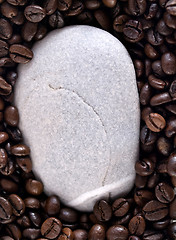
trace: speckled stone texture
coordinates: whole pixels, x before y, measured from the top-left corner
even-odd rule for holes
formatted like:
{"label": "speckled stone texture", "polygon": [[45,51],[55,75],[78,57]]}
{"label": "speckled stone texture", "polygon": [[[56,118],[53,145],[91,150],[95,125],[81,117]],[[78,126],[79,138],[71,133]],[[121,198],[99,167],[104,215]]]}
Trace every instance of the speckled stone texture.
{"label": "speckled stone texture", "polygon": [[82,211],[91,211],[96,200],[102,198],[108,199],[125,194],[133,187],[135,175],[134,164],[138,157],[139,143],[140,109],[134,69],[130,56],[124,47],[117,39],[107,32],[90,26],[72,26],[50,32],[46,38],[35,44],[34,49],[34,59],[26,65],[20,65],[18,69],[19,77],[15,90],[15,102],[20,112],[20,125],[25,141],[31,148],[31,155],[33,162],[33,169],[38,178],[44,182],[45,190],[48,194],[57,194],[63,203]]}

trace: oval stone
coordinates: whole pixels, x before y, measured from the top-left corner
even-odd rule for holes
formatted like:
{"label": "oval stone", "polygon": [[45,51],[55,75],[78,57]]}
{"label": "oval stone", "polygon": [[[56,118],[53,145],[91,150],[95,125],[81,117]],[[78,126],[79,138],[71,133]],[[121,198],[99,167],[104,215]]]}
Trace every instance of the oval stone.
{"label": "oval stone", "polygon": [[134,165],[138,157],[139,143],[140,113],[138,94],[137,90],[135,72],[131,59],[127,51],[120,41],[107,32],[94,27],[86,26],[72,26],[50,32],[43,40],[35,44],[33,49],[34,57],[31,62],[18,68],[19,78],[16,84],[15,93],[15,103],[19,110],[20,118],[20,128],[23,132],[25,143],[30,146],[33,163],[33,170],[37,177],[43,181],[45,192],[49,194],[57,194],[65,205],[84,211],[91,211],[96,200],[103,198],[110,199],[126,194],[130,191],[134,183],[135,174]]}

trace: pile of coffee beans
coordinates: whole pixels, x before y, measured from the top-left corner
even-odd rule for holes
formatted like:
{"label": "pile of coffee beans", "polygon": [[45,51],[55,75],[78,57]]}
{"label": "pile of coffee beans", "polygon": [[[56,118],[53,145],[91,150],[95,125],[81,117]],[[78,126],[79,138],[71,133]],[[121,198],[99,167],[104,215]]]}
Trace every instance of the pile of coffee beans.
{"label": "pile of coffee beans", "polygon": [[[32,239],[83,240],[121,240],[162,240],[176,239],[176,199],[174,189],[176,185],[176,0],[68,0],[0,0],[0,240]],[[59,196],[46,196],[43,190],[43,184],[36,179],[32,171],[32,164],[29,147],[23,142],[22,133],[18,127],[19,117],[18,111],[13,102],[13,89],[18,76],[16,69],[18,63],[27,63],[34,57],[31,48],[33,43],[43,38],[50,30],[74,24],[87,24],[101,28],[109,32],[122,41],[129,51],[135,66],[141,107],[140,156],[135,166],[136,176],[134,188],[125,198],[119,198],[112,202],[108,202],[102,199],[96,203],[92,213],[79,212],[67,207],[60,203]]]}

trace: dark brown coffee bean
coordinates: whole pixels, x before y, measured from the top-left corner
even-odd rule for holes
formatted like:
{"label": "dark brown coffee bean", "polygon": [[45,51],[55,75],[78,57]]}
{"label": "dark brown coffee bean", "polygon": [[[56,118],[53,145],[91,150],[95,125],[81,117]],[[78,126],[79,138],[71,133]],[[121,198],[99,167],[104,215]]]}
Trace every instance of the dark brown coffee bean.
{"label": "dark brown coffee bean", "polygon": [[163,71],[167,74],[170,75],[175,74],[176,72],[176,57],[173,53],[169,52],[165,53],[164,53],[161,58],[161,62]]}
{"label": "dark brown coffee bean", "polygon": [[24,213],[25,209],[25,205],[23,200],[17,195],[15,194],[11,194],[8,199],[12,206],[13,212],[14,215],[16,216],[20,216]]}
{"label": "dark brown coffee bean", "polygon": [[113,25],[113,29],[117,32],[123,32],[123,29],[126,23],[126,22],[130,20],[130,17],[127,15],[118,15],[114,20]]}
{"label": "dark brown coffee bean", "polygon": [[4,95],[9,95],[12,91],[12,86],[5,81],[1,76],[0,79],[0,94],[6,96]]}
{"label": "dark brown coffee bean", "polygon": [[169,0],[166,4],[165,6],[168,13],[174,16],[176,16],[176,0]]}
{"label": "dark brown coffee bean", "polygon": [[30,179],[28,179],[25,186],[27,192],[32,195],[36,196],[40,195],[43,191],[43,186],[42,182],[36,180]]}
{"label": "dark brown coffee bean", "polygon": [[126,228],[122,225],[113,225],[115,226],[111,226],[106,233],[107,240],[117,240],[115,239],[127,240],[129,235],[128,229]]}
{"label": "dark brown coffee bean", "polygon": [[43,25],[39,25],[38,28],[37,32],[34,38],[36,41],[43,39],[46,35],[47,33],[47,28]]}
{"label": "dark brown coffee bean", "polygon": [[27,173],[31,172],[32,168],[32,162],[30,158],[28,157],[23,157],[19,158],[20,157],[16,158],[16,161],[19,166],[23,171]]}
{"label": "dark brown coffee bean", "polygon": [[10,83],[13,87],[15,85],[18,75],[16,71],[8,71],[7,76],[6,74],[6,79],[8,83]]}
{"label": "dark brown coffee bean", "polygon": [[158,52],[151,44],[147,43],[146,45],[145,43],[145,47],[144,50],[147,57],[154,60],[158,58],[159,57],[159,53]]}
{"label": "dark brown coffee bean", "polygon": [[140,238],[136,236],[131,236],[127,239],[130,240],[140,240]]}
{"label": "dark brown coffee bean", "polygon": [[93,211],[96,217],[99,221],[101,221],[105,222],[110,220],[112,216],[112,211],[111,207],[108,202],[104,200],[100,200],[99,202],[98,200],[94,206]]}
{"label": "dark brown coffee bean", "polygon": [[58,1],[57,5],[59,10],[62,11],[66,11],[70,8],[72,4],[72,0],[58,0]]}
{"label": "dark brown coffee bean", "polygon": [[175,101],[176,99],[176,80],[175,80],[171,83],[170,87],[169,92],[171,96]]}
{"label": "dark brown coffee bean", "polygon": [[93,21],[93,16],[92,12],[88,11],[83,11],[83,12],[79,14],[76,18],[79,23],[84,24],[91,24]]}
{"label": "dark brown coffee bean", "polygon": [[130,214],[129,212],[128,214],[122,217],[118,218],[117,219],[114,223],[116,225],[121,225],[128,224],[132,216],[131,212]]}
{"label": "dark brown coffee bean", "polygon": [[150,20],[154,18],[156,15],[158,11],[158,4],[154,2],[152,2],[152,4],[151,2],[149,6],[148,6],[146,11],[145,12],[144,16],[146,20]]}
{"label": "dark brown coffee bean", "polygon": [[156,77],[161,78],[165,77],[166,74],[164,73],[162,68],[162,64],[160,60],[157,60],[152,63],[152,67],[153,73]]}
{"label": "dark brown coffee bean", "polygon": [[58,197],[54,195],[49,197],[48,197],[45,202],[44,208],[46,213],[50,216],[58,214],[60,210],[60,201]]}
{"label": "dark brown coffee bean", "polygon": [[172,219],[176,219],[176,210],[175,212],[176,206],[176,196],[175,198],[170,205],[169,212],[169,214]]}
{"label": "dark brown coffee bean", "polygon": [[157,146],[159,153],[165,156],[169,156],[170,152],[171,154],[172,147],[170,142],[169,139],[168,139],[164,137],[160,137],[157,141]]}
{"label": "dark brown coffee bean", "polygon": [[157,137],[156,133],[152,132],[146,125],[141,129],[140,138],[141,141],[144,145],[149,146],[156,142],[157,138]]}
{"label": "dark brown coffee bean", "polygon": [[8,53],[9,48],[7,43],[5,41],[1,40],[0,41],[0,57],[3,57],[7,55]]}
{"label": "dark brown coffee bean", "polygon": [[16,156],[21,156],[19,157],[29,155],[30,151],[29,147],[24,144],[17,144],[13,146],[12,145],[11,152],[12,154]]}
{"label": "dark brown coffee bean", "polygon": [[167,122],[167,125],[165,131],[165,135],[169,138],[171,138],[176,132],[176,118],[174,117],[170,117]]}
{"label": "dark brown coffee bean", "polygon": [[164,218],[168,215],[168,208],[166,204],[160,203],[160,202],[156,200],[153,200],[149,202],[143,207],[143,213],[145,217],[148,221],[156,221],[160,220]]}
{"label": "dark brown coffee bean", "polygon": [[138,161],[136,162],[135,167],[136,173],[142,176],[147,176],[152,174],[154,170],[155,165],[154,162],[149,159],[144,159],[140,161]]}
{"label": "dark brown coffee bean", "polygon": [[158,46],[162,44],[163,44],[164,40],[163,36],[158,33],[158,32],[153,29],[149,29],[147,32],[146,36],[147,40],[150,44],[154,46]]}
{"label": "dark brown coffee bean", "polygon": [[12,207],[9,201],[6,199],[2,197],[0,197],[0,222],[3,222],[4,220],[7,221],[5,220],[10,220],[10,219],[12,215]]}
{"label": "dark brown coffee bean", "polygon": [[144,65],[142,61],[140,60],[134,60],[134,65],[136,72],[136,74],[137,78],[142,77],[142,76],[144,72]]}
{"label": "dark brown coffee bean", "polygon": [[147,83],[145,84],[144,85],[141,90],[140,95],[140,103],[143,105],[147,105],[149,102],[152,95],[152,90],[151,86]]}
{"label": "dark brown coffee bean", "polygon": [[175,222],[171,224],[168,226],[168,227],[167,231],[171,239],[175,239],[176,237],[176,223]]}
{"label": "dark brown coffee bean", "polygon": [[171,15],[167,12],[165,12],[164,15],[164,20],[167,26],[173,29],[176,29],[176,16]]}
{"label": "dark brown coffee bean", "polygon": [[62,231],[57,240],[73,240],[73,233],[71,229],[69,228],[63,228]]}
{"label": "dark brown coffee bean", "polygon": [[165,106],[165,109],[174,114],[176,114],[176,105],[174,104],[169,104]]}
{"label": "dark brown coffee bean", "polygon": [[46,15],[50,15],[54,13],[56,11],[57,7],[57,5],[60,3],[56,0],[45,0],[44,3],[44,7],[46,14]]}
{"label": "dark brown coffee bean", "polygon": [[105,229],[102,225],[98,224],[94,224],[96,225],[93,225],[89,232],[88,239],[91,240],[104,240],[105,238]]}
{"label": "dark brown coffee bean", "polygon": [[172,187],[166,183],[162,182],[158,184],[155,189],[155,193],[156,197],[160,202],[164,203],[168,203],[172,202],[172,201],[174,198],[174,191]]}
{"label": "dark brown coffee bean", "polygon": [[27,63],[32,59],[33,55],[32,51],[28,48],[22,45],[18,44],[15,44],[11,46],[9,50],[11,59],[15,62],[18,63]]}
{"label": "dark brown coffee bean", "polygon": [[174,152],[169,156],[167,166],[167,171],[170,176],[175,177],[176,175],[176,153]]}
{"label": "dark brown coffee bean", "polygon": [[[21,35],[17,34],[13,34],[12,36],[8,41],[8,42],[10,45],[15,44],[21,43],[22,42],[22,38]],[[10,72],[10,71],[6,74],[8,75]]]}
{"label": "dark brown coffee bean", "polygon": [[123,198],[118,198],[120,199],[117,199],[113,202],[112,207],[113,215],[117,217],[121,217],[125,215],[126,215],[129,210],[130,206],[127,200]]}
{"label": "dark brown coffee bean", "polygon": [[3,67],[10,68],[15,66],[15,64],[12,60],[12,59],[8,57],[3,57],[5,58],[0,58],[0,67]]}
{"label": "dark brown coffee bean", "polygon": [[8,157],[7,152],[4,150],[6,149],[0,148],[0,169],[4,168],[6,166]]}
{"label": "dark brown coffee bean", "polygon": [[10,18],[10,19],[16,16],[17,16],[18,12],[18,10],[15,6],[11,5],[6,2],[4,2],[0,7],[0,8],[2,15],[6,17],[6,18]]}
{"label": "dark brown coffee bean", "polygon": [[9,39],[10,39],[12,35],[12,27],[8,21],[2,18],[0,18],[0,38],[2,39],[6,39],[4,40]]}
{"label": "dark brown coffee bean", "polygon": [[9,138],[14,142],[18,143],[18,142],[22,141],[22,134],[20,130],[18,128],[14,127],[9,127],[9,125],[6,129],[8,134],[9,134]]}
{"label": "dark brown coffee bean", "polygon": [[161,20],[157,23],[156,30],[162,35],[167,36],[171,34],[172,34],[173,31],[174,30],[168,27],[163,19],[159,19]]}
{"label": "dark brown coffee bean", "polygon": [[49,25],[53,28],[62,28],[64,25],[64,19],[62,14],[58,11],[57,11],[49,17]]}
{"label": "dark brown coffee bean", "polygon": [[17,16],[16,16],[11,19],[11,23],[12,22],[17,25],[22,25],[24,23],[25,19],[24,15],[22,11],[18,11],[18,12]]}
{"label": "dark brown coffee bean", "polygon": [[129,20],[125,25],[124,29],[123,30],[124,36],[126,40],[133,43],[138,42],[144,37],[143,28],[142,30],[142,25],[139,21],[133,20]]}
{"label": "dark brown coffee bean", "polygon": [[111,8],[115,7],[115,6],[117,2],[117,0],[102,0],[103,3],[106,7]]}
{"label": "dark brown coffee bean", "polygon": [[147,6],[147,4],[146,0],[141,0],[143,1],[137,0],[129,0],[128,2],[128,6],[130,13],[134,16],[138,16],[142,15],[145,11]]}
{"label": "dark brown coffee bean", "polygon": [[156,231],[150,230],[146,230],[143,235],[143,240],[164,240],[164,238],[162,237],[164,237],[163,233]]}
{"label": "dark brown coffee bean", "polygon": [[45,10],[41,7],[37,5],[30,5],[26,7],[24,11],[24,14],[27,20],[34,23],[37,23],[43,20],[43,19],[46,15],[46,14]]}
{"label": "dark brown coffee bean", "polygon": [[152,225],[155,229],[160,230],[166,229],[170,223],[170,219],[166,218],[167,219],[163,219],[159,221],[153,223],[153,225]]}
{"label": "dark brown coffee bean", "polygon": [[150,105],[153,106],[157,106],[162,104],[167,103],[172,101],[170,94],[167,92],[163,92],[165,93],[160,93],[153,96],[150,100]]}
{"label": "dark brown coffee bean", "polygon": [[168,83],[168,82],[163,80],[156,77],[152,74],[153,75],[149,75],[148,80],[150,85],[154,88],[158,90],[163,90],[167,88],[169,84]]}
{"label": "dark brown coffee bean", "polygon": [[26,4],[27,2],[27,0],[8,0],[6,1],[12,5],[17,6],[22,6]]}
{"label": "dark brown coffee bean", "polygon": [[40,229],[32,228],[26,228],[23,232],[22,234],[25,239],[35,240],[36,239],[41,235],[41,233]]}
{"label": "dark brown coffee bean", "polygon": [[101,2],[98,0],[85,0],[85,4],[84,2],[86,8],[90,10],[96,10],[101,6]]}
{"label": "dark brown coffee bean", "polygon": [[4,176],[8,176],[12,174],[15,170],[15,166],[14,161],[10,158],[8,158],[6,164],[3,168],[0,169],[1,174],[6,175]]}
{"label": "dark brown coffee bean", "polygon": [[144,188],[146,185],[147,181],[147,177],[139,176],[141,175],[136,174],[135,182],[135,186],[138,188]]}
{"label": "dark brown coffee bean", "polygon": [[147,126],[150,130],[154,132],[158,132],[162,131],[165,127],[166,126],[166,122],[165,120],[160,114],[156,113],[150,113],[148,117],[147,117],[145,121]]}
{"label": "dark brown coffee bean", "polygon": [[[1,144],[8,140],[9,136],[6,132],[0,132],[0,144]],[[0,163],[0,167],[1,169],[1,165]]]}
{"label": "dark brown coffee bean", "polygon": [[13,236],[13,239],[20,240],[22,236],[21,232],[19,228],[16,224],[11,223],[7,225],[6,230],[9,234],[12,238]]}
{"label": "dark brown coffee bean", "polygon": [[40,207],[40,201],[38,199],[31,197],[27,197],[29,198],[25,198],[24,201],[26,207],[32,209],[39,209]]}
{"label": "dark brown coffee bean", "polygon": [[37,23],[33,23],[28,21],[23,25],[21,32],[21,35],[24,40],[28,42],[32,41],[32,40],[37,32],[37,28],[38,24]]}
{"label": "dark brown coffee bean", "polygon": [[106,12],[102,10],[98,9],[100,10],[96,10],[94,13],[94,16],[97,21],[100,25],[101,27],[107,31],[109,31],[111,28],[111,23],[109,18]]}
{"label": "dark brown coffee bean", "polygon": [[40,227],[42,220],[40,214],[37,212],[30,211],[28,214],[29,218],[34,226],[38,228],[39,227]]}
{"label": "dark brown coffee bean", "polygon": [[0,179],[0,185],[4,191],[10,194],[13,193],[17,193],[18,189],[18,187],[17,183],[16,183],[13,181],[9,179]]}
{"label": "dark brown coffee bean", "polygon": [[138,190],[134,195],[134,199],[137,205],[140,205],[138,206],[142,207],[148,202],[154,198],[154,194],[151,192],[147,190]]}
{"label": "dark brown coffee bean", "polygon": [[88,234],[86,230],[82,229],[75,229],[77,230],[73,231],[73,239],[78,240],[87,240],[88,238]]}
{"label": "dark brown coffee bean", "polygon": [[68,16],[76,16],[80,14],[84,9],[84,5],[83,5],[82,1],[78,0],[77,0],[73,1],[73,2],[71,6],[72,7],[69,7],[68,11],[65,13],[67,17]]}
{"label": "dark brown coffee bean", "polygon": [[4,119],[7,124],[14,127],[18,125],[19,119],[19,114],[17,108],[14,106],[9,106],[5,109],[4,114]]}
{"label": "dark brown coffee bean", "polygon": [[54,217],[46,219],[44,223],[42,224],[41,229],[41,234],[45,237],[50,238],[48,239],[53,239],[57,237],[60,233],[62,228],[62,223],[56,218],[52,218]]}
{"label": "dark brown coffee bean", "polygon": [[78,221],[78,214],[74,209],[68,208],[62,208],[60,209],[59,218],[60,220],[66,222],[70,223],[74,223]]}
{"label": "dark brown coffee bean", "polygon": [[130,221],[128,226],[130,233],[138,236],[142,235],[144,232],[146,225],[144,218],[141,216],[134,216]]}
{"label": "dark brown coffee bean", "polygon": [[9,236],[4,236],[0,238],[2,239],[0,240],[15,240]]}

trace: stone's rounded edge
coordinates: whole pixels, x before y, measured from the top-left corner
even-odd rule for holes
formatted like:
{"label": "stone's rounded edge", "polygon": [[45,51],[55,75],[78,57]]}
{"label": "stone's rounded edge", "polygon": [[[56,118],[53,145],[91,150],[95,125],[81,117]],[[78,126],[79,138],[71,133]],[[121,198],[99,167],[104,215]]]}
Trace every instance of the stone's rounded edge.
{"label": "stone's rounded edge", "polygon": [[[122,186],[120,186],[121,183],[121,185],[125,184],[128,185],[130,189],[132,188],[134,180],[135,180],[135,173],[132,175],[128,176],[128,178],[125,178],[120,184],[119,182],[107,185],[99,188],[87,193],[81,195],[77,198],[71,201],[66,203],[68,206],[76,209],[80,211],[90,212],[93,211],[93,206],[95,203],[97,201],[101,199],[107,200],[107,201],[111,200],[115,200],[116,197],[120,197],[126,195],[128,192],[122,190]],[[112,193],[112,191],[116,191],[116,194]],[[121,194],[119,195],[118,193],[120,189]],[[86,208],[85,206],[86,204]]]}

